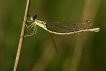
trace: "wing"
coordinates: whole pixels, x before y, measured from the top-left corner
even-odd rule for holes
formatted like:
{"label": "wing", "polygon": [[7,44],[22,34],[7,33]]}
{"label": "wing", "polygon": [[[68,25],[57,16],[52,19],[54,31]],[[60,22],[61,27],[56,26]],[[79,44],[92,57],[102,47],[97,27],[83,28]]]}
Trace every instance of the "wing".
{"label": "wing", "polygon": [[90,29],[92,25],[92,23],[90,21],[86,20],[82,21],[77,21],[63,22],[46,22],[46,25],[47,29],[48,29],[55,32],[64,33],[72,32],[86,29]]}

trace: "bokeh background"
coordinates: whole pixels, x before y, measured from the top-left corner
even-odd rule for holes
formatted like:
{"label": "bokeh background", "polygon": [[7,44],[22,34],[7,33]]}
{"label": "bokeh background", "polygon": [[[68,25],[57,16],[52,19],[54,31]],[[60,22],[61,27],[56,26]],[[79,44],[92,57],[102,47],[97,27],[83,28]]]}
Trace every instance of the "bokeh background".
{"label": "bokeh background", "polygon": [[[56,35],[52,34],[58,48],[59,53],[57,54],[55,50],[48,32],[39,27],[37,27],[37,34],[30,37],[25,37],[20,58],[19,65],[17,71],[106,71],[106,0],[31,0],[29,11],[29,15],[37,14],[38,15],[38,19],[51,22],[56,21],[61,21],[59,22],[66,21],[86,20],[90,20],[93,24],[93,27],[99,27],[100,31],[96,33],[94,32],[85,32],[78,34],[68,35],[64,36]],[[19,40],[25,9],[26,4],[26,0],[0,0],[0,71],[12,71],[13,69],[16,54]],[[32,32],[33,29],[29,31]]]}

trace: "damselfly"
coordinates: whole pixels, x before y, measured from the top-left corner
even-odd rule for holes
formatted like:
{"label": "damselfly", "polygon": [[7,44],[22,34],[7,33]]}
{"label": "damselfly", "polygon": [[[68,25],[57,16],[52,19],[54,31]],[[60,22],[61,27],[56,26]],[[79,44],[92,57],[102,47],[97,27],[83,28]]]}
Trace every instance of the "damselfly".
{"label": "damselfly", "polygon": [[59,35],[66,35],[78,33],[88,31],[94,32],[98,32],[100,28],[90,28],[92,27],[92,23],[88,20],[78,21],[62,22],[45,22],[37,19],[37,15],[33,15],[35,16],[29,17],[29,20],[26,21],[32,23],[29,25],[26,24],[26,27],[29,28],[33,28],[34,27],[33,33],[32,33],[29,35],[25,35],[25,38],[27,36],[31,36],[35,34],[36,34],[37,30],[37,26],[36,28],[37,25],[50,33],[56,34]]}

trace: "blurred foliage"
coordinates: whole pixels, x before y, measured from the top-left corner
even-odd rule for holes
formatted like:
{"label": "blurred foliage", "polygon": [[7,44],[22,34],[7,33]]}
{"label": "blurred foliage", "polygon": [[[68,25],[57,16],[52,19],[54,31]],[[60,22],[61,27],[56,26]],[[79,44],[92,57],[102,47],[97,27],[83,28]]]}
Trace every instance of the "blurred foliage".
{"label": "blurred foliage", "polygon": [[[100,32],[96,33],[92,32],[85,32],[78,34],[68,35],[64,36],[56,35],[52,34],[53,37],[55,41],[59,51],[58,55],[54,48],[51,40],[49,35],[46,31],[41,28],[37,27],[37,34],[33,36],[29,37],[25,37],[23,45],[20,59],[18,69],[17,71],[106,71],[106,23],[106,0],[31,0],[29,15],[37,14],[38,15],[38,19],[51,22],[54,21],[61,21],[59,22],[66,21],[86,20],[90,20],[93,24],[93,27],[100,27]],[[19,41],[21,28],[23,20],[26,3],[26,0],[2,0],[0,3],[0,52],[0,71],[12,71],[13,69],[18,43]],[[29,32],[32,32],[33,28],[32,30]]]}

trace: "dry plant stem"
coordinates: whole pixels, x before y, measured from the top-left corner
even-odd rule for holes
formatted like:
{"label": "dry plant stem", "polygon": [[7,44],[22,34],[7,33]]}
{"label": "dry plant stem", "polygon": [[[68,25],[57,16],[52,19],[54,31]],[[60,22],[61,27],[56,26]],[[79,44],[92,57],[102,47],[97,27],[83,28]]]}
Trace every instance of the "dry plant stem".
{"label": "dry plant stem", "polygon": [[26,8],[24,18],[22,28],[20,38],[18,48],[15,61],[14,67],[13,71],[16,71],[18,66],[19,60],[20,55],[23,42],[24,36],[23,38],[25,31],[25,27],[26,29],[25,24],[25,23],[27,19],[28,10],[29,8],[30,0],[27,0]]}

